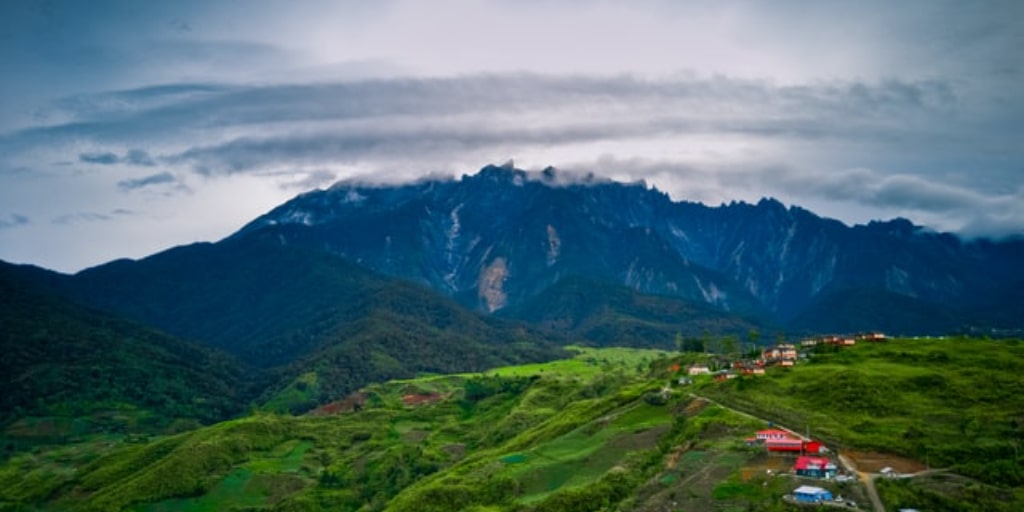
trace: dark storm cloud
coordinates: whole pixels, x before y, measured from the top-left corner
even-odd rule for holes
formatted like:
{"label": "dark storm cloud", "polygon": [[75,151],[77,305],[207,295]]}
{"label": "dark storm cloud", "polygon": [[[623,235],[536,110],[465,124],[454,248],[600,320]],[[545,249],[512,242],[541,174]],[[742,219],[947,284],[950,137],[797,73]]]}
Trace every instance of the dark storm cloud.
{"label": "dark storm cloud", "polygon": [[[7,146],[34,146],[38,141],[87,137],[102,142],[121,142],[138,138],[171,138],[180,143],[195,144],[181,132],[236,128],[246,135],[212,145],[196,145],[168,158],[194,161],[202,173],[213,174],[258,170],[261,165],[285,163],[291,157],[302,159],[351,158],[398,151],[415,158],[415,152],[482,148],[495,145],[552,144],[682,133],[733,133],[763,137],[830,138],[906,144],[908,138],[929,137],[927,122],[947,116],[958,108],[959,100],[952,86],[944,82],[824,83],[811,86],[778,87],[766,82],[722,78],[646,82],[632,77],[548,77],[524,74],[437,79],[374,80],[350,83],[253,87],[179,84],[78,98],[65,102],[77,121],[18,133],[6,139]],[[82,161],[150,165],[152,158],[132,152],[123,157],[114,154],[82,155]],[[517,117],[544,116],[539,124],[516,123]]]}
{"label": "dark storm cloud", "polygon": [[629,77],[553,77],[524,74],[508,74],[439,79],[401,79],[313,85],[223,86],[179,84],[67,99],[62,103],[73,122],[22,131],[7,139],[12,144],[30,144],[52,138],[82,137],[119,141],[141,137],[178,135],[183,128],[206,129],[292,123],[319,123],[408,116],[445,118],[461,114],[484,114],[563,111],[570,115],[575,108],[597,113],[637,108],[653,110],[678,109],[680,114],[688,110],[700,116],[722,115],[719,122],[728,123],[732,119],[756,121],[761,113],[781,114],[790,121],[810,116],[831,121],[837,116],[857,115],[847,121],[883,119],[893,115],[935,115],[956,107],[957,98],[952,85],[943,82],[825,83],[808,86],[776,86],[766,82],[724,78],[659,81],[647,81]]}
{"label": "dark storm cloud", "polygon": [[116,184],[120,189],[128,191],[156,185],[168,184],[177,182],[177,178],[172,174],[168,172],[163,172],[136,179],[121,180]]}
{"label": "dark storm cloud", "polygon": [[[795,193],[926,212],[963,211],[972,207],[992,208],[988,198],[998,198],[1008,184],[1019,183],[1017,163],[1024,159],[1024,149],[1015,134],[1024,129],[1024,116],[1012,107],[996,111],[957,81],[823,81],[799,85],[778,85],[768,81],[723,77],[647,80],[625,75],[605,77],[557,76],[518,73],[420,79],[381,79],[321,84],[252,86],[200,83],[171,84],[70,98],[62,103],[68,123],[25,130],[0,138],[0,147],[25,150],[59,141],[132,146],[159,139],[165,149],[156,155],[143,151],[81,153],[78,160],[93,164],[165,165],[211,177],[242,174],[272,177],[285,171],[299,177],[280,186],[321,185],[328,168],[344,165],[371,165],[380,168],[410,167],[457,156],[514,155],[539,149],[663,139],[686,145],[688,140],[763,142],[785,150],[773,161],[752,167],[750,172],[727,173],[710,180],[724,189],[762,188],[768,191],[785,187]],[[122,191],[174,182],[170,171],[117,183]],[[973,188],[947,178],[969,172],[977,178]],[[803,170],[792,176],[771,171],[771,165]],[[644,177],[641,170],[620,166],[627,177]],[[688,169],[700,169],[701,162],[683,162]],[[308,174],[311,167],[324,174]]]}

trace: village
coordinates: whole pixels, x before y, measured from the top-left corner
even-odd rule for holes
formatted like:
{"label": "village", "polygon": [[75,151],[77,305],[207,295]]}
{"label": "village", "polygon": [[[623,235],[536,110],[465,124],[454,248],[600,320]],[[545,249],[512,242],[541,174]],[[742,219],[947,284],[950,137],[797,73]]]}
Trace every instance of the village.
{"label": "village", "polygon": [[[761,446],[768,452],[781,455],[796,455],[790,474],[803,479],[817,479],[838,482],[848,482],[857,479],[852,473],[840,471],[839,465],[829,457],[830,450],[821,442],[805,438],[793,432],[777,428],[770,428],[755,432],[754,436],[746,440],[748,446]],[[803,484],[795,488],[785,499],[795,504],[829,504],[856,508],[857,504],[819,486]]]}
{"label": "village", "polygon": [[[732,359],[719,356],[712,357],[708,363],[690,365],[687,369],[687,375],[679,378],[678,384],[683,385],[692,384],[692,376],[711,375],[715,381],[724,381],[742,376],[757,376],[764,375],[768,367],[792,367],[799,361],[808,357],[806,350],[819,345],[829,345],[841,347],[855,345],[859,342],[885,342],[889,338],[884,334],[877,331],[849,336],[831,335],[807,338],[799,343],[799,350],[796,344],[781,343],[761,349],[759,357]],[[679,366],[673,366],[672,371],[680,371]]]}
{"label": "village", "polygon": [[[831,457],[832,453],[823,443],[770,424],[769,428],[755,432],[754,436],[746,439],[747,447],[762,447],[767,453],[785,457],[793,457],[791,471],[776,475],[795,477],[794,488],[783,500],[797,506],[827,506],[858,509],[857,503],[832,492],[820,485],[813,485],[815,480],[837,483],[851,482],[858,479],[853,470],[841,468],[841,457]],[[733,359],[714,356],[706,363],[692,365],[685,369],[687,375],[678,377],[678,385],[688,385],[693,383],[693,379],[700,376],[711,376],[714,381],[722,382],[741,377],[765,375],[768,368],[790,368],[809,357],[807,350],[820,345],[843,347],[853,346],[860,342],[878,343],[887,341],[887,336],[879,331],[846,336],[830,335],[806,338],[797,344],[780,343],[762,348],[758,357],[744,357]],[[676,364],[671,370],[679,373],[682,369]],[[894,472],[889,474],[882,472],[888,476],[899,476]]]}

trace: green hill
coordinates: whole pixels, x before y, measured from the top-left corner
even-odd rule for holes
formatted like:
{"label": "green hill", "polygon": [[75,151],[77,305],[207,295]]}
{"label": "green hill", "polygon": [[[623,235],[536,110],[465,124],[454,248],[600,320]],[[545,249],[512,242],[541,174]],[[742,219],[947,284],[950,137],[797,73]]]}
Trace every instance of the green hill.
{"label": "green hill", "polygon": [[818,347],[806,364],[799,364],[790,371],[770,372],[767,378],[739,379],[724,385],[710,386],[702,392],[717,400],[801,430],[806,428],[836,446],[904,455],[933,467],[948,468],[981,481],[1017,487],[1024,485],[1020,445],[1024,440],[1024,346],[1017,340],[996,340],[951,337],[943,338],[898,339],[884,343],[864,343],[839,349],[831,346]]}
{"label": "green hill", "polygon": [[79,306],[35,288],[38,270],[0,263],[0,426],[6,429],[8,439],[61,437],[101,430],[157,431],[175,420],[189,420],[207,423],[223,420],[243,410],[248,398],[243,365],[227,354],[172,337],[144,326]]}
{"label": "green hill", "polygon": [[254,376],[262,398],[272,410],[301,412],[338,395],[349,393],[369,383],[429,373],[476,371],[500,365],[547,360],[564,355],[560,348],[537,330],[513,321],[481,317],[421,286],[382,276],[332,254],[280,244],[278,240],[256,234],[212,244],[205,243],[175,248],[138,261],[120,260],[67,277],[55,273],[31,276],[34,283],[83,304],[150,325],[179,337],[196,340],[223,350],[266,372]]}
{"label": "green hill", "polygon": [[[876,484],[888,509],[913,506],[923,510],[1012,511],[1024,504],[1024,490],[1018,478],[1021,404],[1018,374],[1024,357],[1019,343],[971,339],[904,340],[821,352],[791,369],[771,368],[765,377],[735,379],[722,383],[703,376],[690,386],[678,386],[672,364],[686,365],[704,355],[655,359],[656,353],[622,349],[585,349],[572,360],[501,368],[481,374],[436,375],[369,385],[357,397],[362,406],[328,415],[291,416],[261,413],[180,434],[105,447],[86,443],[42,448],[13,457],[0,466],[0,510],[104,510],[163,511],[247,510],[306,511],[444,510],[513,511],[793,510],[782,498],[799,485],[818,485],[867,507],[868,494],[861,483],[812,480],[788,474],[793,459],[769,454],[743,440],[772,421],[792,427],[807,427],[841,454],[872,450],[880,457],[909,457],[945,471],[903,480],[883,480]],[[761,419],[736,412],[724,406],[751,411]]]}

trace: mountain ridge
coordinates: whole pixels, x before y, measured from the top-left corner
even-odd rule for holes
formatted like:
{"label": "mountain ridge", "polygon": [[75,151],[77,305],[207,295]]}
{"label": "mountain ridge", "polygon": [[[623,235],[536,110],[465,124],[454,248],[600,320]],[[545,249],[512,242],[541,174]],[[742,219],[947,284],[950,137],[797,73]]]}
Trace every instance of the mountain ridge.
{"label": "mountain ridge", "polygon": [[879,289],[967,312],[963,329],[979,323],[1006,324],[1011,315],[977,316],[979,297],[1006,294],[1006,283],[1024,280],[1024,272],[1011,263],[1024,258],[1024,240],[965,240],[951,234],[932,232],[901,218],[849,226],[797,206],[787,206],[767,197],[755,203],[734,202],[716,207],[673,199],[644,183],[618,183],[588,175],[572,181],[550,168],[536,174],[505,166],[487,166],[475,175],[463,175],[460,179],[426,180],[400,185],[366,185],[344,181],[324,190],[304,193],[252,221],[227,239],[264,231],[290,244],[305,245],[340,254],[380,272],[422,283],[472,308],[489,313],[529,300],[567,275],[579,275],[624,285],[646,294],[671,295],[704,302],[735,314],[768,317],[774,324],[786,325],[836,290]]}

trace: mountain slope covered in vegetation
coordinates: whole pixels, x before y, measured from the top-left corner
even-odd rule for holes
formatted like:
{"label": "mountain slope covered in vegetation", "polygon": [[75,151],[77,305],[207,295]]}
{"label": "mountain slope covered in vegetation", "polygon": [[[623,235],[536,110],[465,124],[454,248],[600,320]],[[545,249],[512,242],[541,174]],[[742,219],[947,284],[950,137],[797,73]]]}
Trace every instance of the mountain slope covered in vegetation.
{"label": "mountain slope covered in vegetation", "polygon": [[[165,425],[175,419],[192,419],[207,423],[223,420],[243,410],[248,398],[245,366],[227,354],[159,332],[145,326],[77,305],[33,286],[40,274],[34,269],[0,263],[0,369],[0,426],[28,417],[87,417],[110,411],[123,411],[129,423],[143,417],[154,426]],[[94,425],[87,423],[79,426],[82,431],[109,426],[100,418],[93,418]]]}
{"label": "mountain slope covered in vegetation", "polygon": [[0,466],[0,508],[34,507],[41,510],[256,510],[577,511],[590,510],[649,511],[665,509],[791,511],[784,498],[800,485],[817,485],[865,506],[869,495],[861,482],[823,481],[791,474],[792,458],[766,455],[762,446],[748,446],[745,439],[771,422],[809,431],[846,457],[908,460],[942,470],[877,484],[885,505],[961,511],[1012,511],[1024,504],[1020,467],[1019,383],[1020,343],[977,339],[897,339],[888,343],[819,351],[791,369],[771,368],[766,376],[716,381],[709,376],[679,387],[676,377],[704,354],[670,356],[626,349],[587,349],[573,359],[536,365],[507,367],[480,374],[433,376],[372,385],[334,406],[300,417],[263,413],[188,432],[94,453],[84,444],[74,451],[59,446],[14,456]]}

